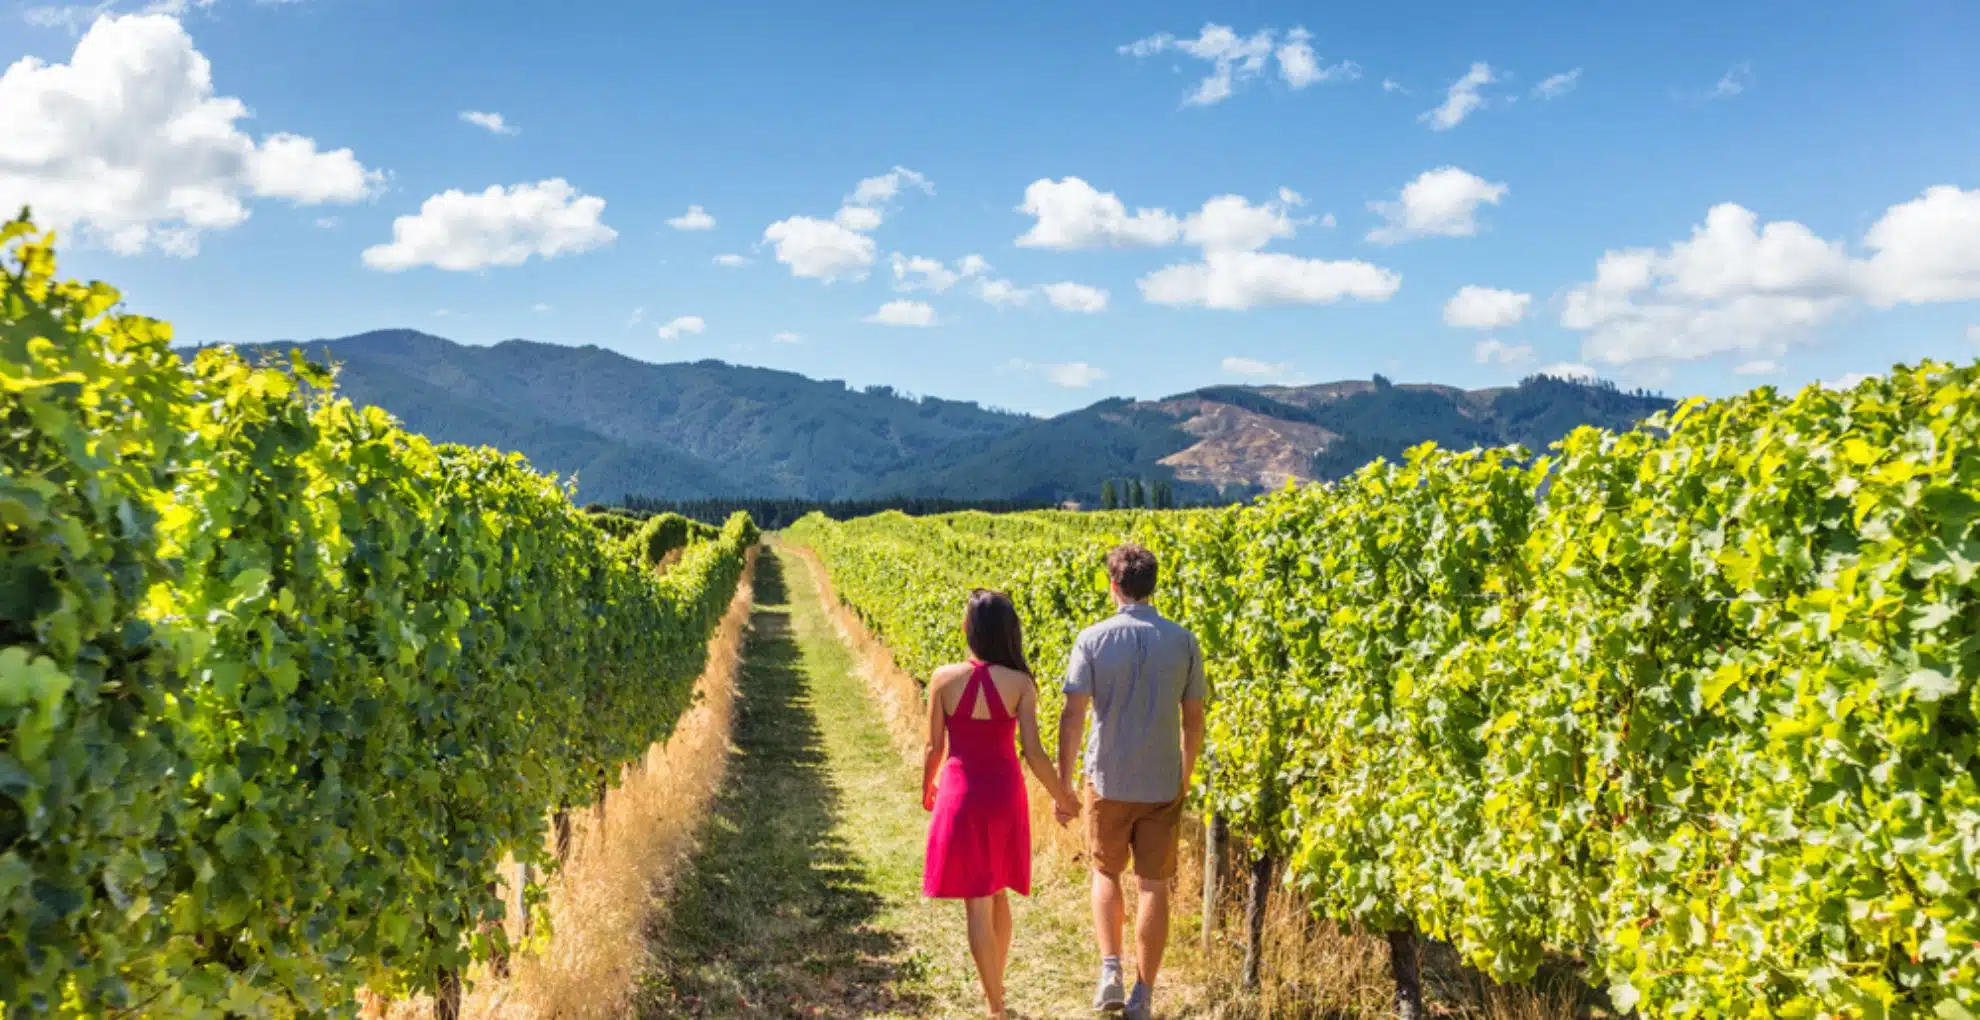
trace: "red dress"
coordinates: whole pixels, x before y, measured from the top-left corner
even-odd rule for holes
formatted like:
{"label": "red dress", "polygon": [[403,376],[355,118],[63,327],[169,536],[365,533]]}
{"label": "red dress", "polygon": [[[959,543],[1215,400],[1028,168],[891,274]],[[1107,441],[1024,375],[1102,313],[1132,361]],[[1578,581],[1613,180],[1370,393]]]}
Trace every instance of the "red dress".
{"label": "red dress", "polygon": [[[949,754],[940,776],[927,845],[923,892],[926,897],[950,899],[987,897],[1007,889],[1028,896],[1030,891],[1031,850],[1028,799],[1015,746],[1016,717],[1006,710],[984,662],[972,662],[972,672],[956,711],[946,717]],[[973,718],[977,697],[986,697],[990,718]]]}

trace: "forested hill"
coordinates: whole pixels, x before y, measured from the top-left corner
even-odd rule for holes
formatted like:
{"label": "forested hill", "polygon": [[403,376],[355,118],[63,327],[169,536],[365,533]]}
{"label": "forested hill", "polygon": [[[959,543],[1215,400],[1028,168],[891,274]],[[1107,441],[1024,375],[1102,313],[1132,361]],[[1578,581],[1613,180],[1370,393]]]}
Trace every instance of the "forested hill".
{"label": "forested hill", "polygon": [[1540,451],[1582,424],[1624,430],[1673,403],[1657,395],[1624,392],[1606,384],[1533,377],[1511,387],[1472,391],[1438,385],[1395,385],[1377,378],[1297,387],[1211,387],[1156,401],[1110,400],[1018,430],[961,441],[936,462],[909,465],[877,481],[874,491],[923,497],[968,498],[986,478],[998,481],[997,496],[1017,499],[1094,498],[1100,477],[1169,479],[1184,502],[1234,496],[1285,484],[1286,479],[1338,479],[1380,456],[1395,459],[1411,447],[1430,440],[1454,449],[1519,444]]}
{"label": "forested hill", "polygon": [[708,361],[651,365],[607,350],[513,340],[485,348],[400,329],[335,340],[262,344],[271,351],[300,346],[313,358],[339,364],[341,391],[358,403],[379,405],[432,438],[522,451],[538,468],[578,475],[583,499],[616,502],[631,494],[666,499],[733,497],[828,499],[919,498],[1043,502],[1096,499],[1104,478],[1169,480],[1184,501],[1240,496],[1287,480],[1337,477],[1380,455],[1391,457],[1426,439],[1457,448],[1518,442],[1538,450],[1582,423],[1622,429],[1671,404],[1664,398],[1601,386],[1535,377],[1513,387],[1473,391],[1435,385],[1391,385],[1381,378],[1296,387],[1212,387],[1151,402],[1113,398],[1046,420],[958,401],[905,397],[884,386],[861,389],[791,373]]}
{"label": "forested hill", "polygon": [[[585,499],[617,500],[628,493],[664,494],[678,498],[742,495],[785,495],[826,498],[855,494],[869,478],[963,439],[998,434],[1028,424],[1033,419],[957,401],[904,399],[885,388],[861,390],[792,373],[708,361],[662,364],[645,363],[595,346],[573,347],[514,340],[487,347],[462,345],[414,331],[382,331],[341,339],[300,344],[310,356],[340,365],[340,389],[355,402],[380,405],[426,436],[449,441],[494,445],[523,452],[540,468],[578,474]],[[298,344],[283,342],[265,346],[283,350]]]}

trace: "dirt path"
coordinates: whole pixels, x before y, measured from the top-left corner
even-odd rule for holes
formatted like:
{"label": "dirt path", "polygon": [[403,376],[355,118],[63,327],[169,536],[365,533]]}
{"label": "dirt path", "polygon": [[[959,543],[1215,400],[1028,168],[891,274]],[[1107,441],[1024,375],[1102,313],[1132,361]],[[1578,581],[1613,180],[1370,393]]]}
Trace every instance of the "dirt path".
{"label": "dirt path", "polygon": [[[766,550],[756,569],[757,606],[745,655],[729,776],[666,914],[650,933],[652,965],[641,981],[640,1010],[649,1017],[963,1017],[983,1015],[957,903],[929,903],[918,895],[926,820],[918,802],[918,777],[895,750],[848,649],[831,627],[798,559]],[[1084,931],[1085,895],[1077,876],[1039,874],[1034,897],[1016,901],[1010,1005],[1015,1016],[1035,1018],[1085,1016],[1090,948]]]}

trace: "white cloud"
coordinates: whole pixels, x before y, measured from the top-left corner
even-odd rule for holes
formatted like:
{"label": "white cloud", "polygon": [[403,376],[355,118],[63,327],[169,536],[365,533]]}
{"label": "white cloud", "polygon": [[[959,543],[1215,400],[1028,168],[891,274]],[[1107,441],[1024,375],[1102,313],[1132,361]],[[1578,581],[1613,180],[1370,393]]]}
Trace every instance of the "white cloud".
{"label": "white cloud", "polygon": [[1729,202],[1713,208],[1691,237],[1662,252],[1640,249],[1607,252],[1597,265],[1596,279],[1566,292],[1561,319],[1563,327],[1585,332],[1584,357],[1604,364],[1693,359],[1728,353],[1772,352],[1841,313],[1849,304],[1857,272],[1840,244],[1826,241],[1799,223],[1784,221],[1759,226],[1755,213]]}
{"label": "white cloud", "polygon": [[865,279],[876,258],[876,244],[867,234],[881,225],[885,217],[878,206],[893,199],[909,186],[932,196],[935,188],[923,174],[897,165],[891,172],[860,180],[831,221],[809,216],[793,216],[772,224],[764,230],[764,240],[775,245],[777,260],[791,267],[792,275],[829,281]]}
{"label": "white cloud", "polygon": [[1219,103],[1233,96],[1239,83],[1259,77],[1275,56],[1279,65],[1279,76],[1290,87],[1299,90],[1318,82],[1359,79],[1360,67],[1348,60],[1323,68],[1311,46],[1312,34],[1302,26],[1289,30],[1281,43],[1270,28],[1243,37],[1228,26],[1206,23],[1196,39],[1181,39],[1164,32],[1118,47],[1118,53],[1140,59],[1167,52],[1180,53],[1212,65],[1212,71],[1184,96],[1184,105],[1207,106]]}
{"label": "white cloud", "polygon": [[1236,80],[1253,78],[1263,71],[1273,51],[1273,39],[1271,31],[1262,31],[1251,36],[1240,36],[1227,26],[1207,22],[1196,39],[1179,39],[1164,32],[1120,47],[1121,54],[1142,58],[1173,50],[1212,64],[1214,70],[1183,98],[1185,105],[1206,106],[1223,101],[1234,93]]}
{"label": "white cloud", "polygon": [[1509,345],[1495,338],[1488,338],[1476,344],[1474,348],[1474,356],[1477,363],[1511,365],[1524,364],[1532,359],[1534,351],[1530,345]]}
{"label": "white cloud", "polygon": [[775,334],[772,338],[772,342],[781,344],[796,345],[804,342],[804,338],[801,334],[794,332],[786,331]]}
{"label": "white cloud", "polygon": [[[1400,286],[1400,275],[1362,261],[1330,261],[1259,251],[1275,240],[1294,236],[1299,224],[1289,213],[1305,200],[1295,192],[1281,188],[1276,199],[1256,206],[1240,195],[1217,195],[1177,225],[1177,235],[1203,250],[1202,262],[1166,266],[1138,281],[1145,300],[1152,303],[1239,310],[1261,305],[1330,303],[1346,297],[1385,301]],[[1107,194],[1101,203],[1067,203],[1067,207],[1098,210],[1082,219],[1064,215],[1053,220],[1052,238],[1076,247],[1092,246],[1092,239],[1120,233],[1117,225],[1127,220],[1118,200]],[[1138,215],[1144,222],[1176,223],[1173,216],[1160,210],[1140,210]]]}
{"label": "white cloud", "polygon": [[473,111],[463,111],[458,115],[462,121],[481,128],[498,135],[518,135],[520,130],[507,123],[501,113]]}
{"label": "white cloud", "polygon": [[860,181],[846,200],[847,205],[870,207],[890,201],[898,195],[904,187],[913,187],[931,196],[935,193],[933,185],[924,174],[897,165],[887,174],[866,178]]}
{"label": "white cloud", "polygon": [[1181,233],[1181,225],[1174,216],[1164,210],[1141,208],[1130,217],[1122,201],[1112,192],[1100,192],[1078,177],[1067,177],[1060,180],[1040,179],[1028,186],[1019,211],[1037,218],[1032,227],[1015,242],[1020,246],[1068,250],[1113,247],[1151,247],[1173,243]]}
{"label": "white cloud", "polygon": [[153,249],[180,257],[196,254],[202,232],[236,227],[249,217],[249,200],[281,197],[300,205],[359,202],[373,196],[384,186],[384,174],[365,168],[348,148],[322,152],[311,138],[279,132],[257,142],[236,125],[251,114],[241,99],[215,95],[211,65],[176,19],[161,14],[101,17],[78,42],[68,64],[51,64],[25,56],[0,75],[0,206],[13,211],[31,204],[41,226],[76,232],[79,239],[129,256]]}
{"label": "white cloud", "polygon": [[1337,223],[1336,216],[1330,212],[1321,217],[1319,224],[1321,227],[1329,229],[1336,227]]}
{"label": "white cloud", "polygon": [[703,318],[693,315],[677,317],[656,330],[658,338],[664,341],[672,341],[684,335],[697,335],[705,332],[706,324]]}
{"label": "white cloud", "polygon": [[1358,260],[1334,261],[1302,258],[1282,253],[1239,251],[1209,251],[1203,262],[1168,266],[1143,278],[1138,284],[1146,300],[1155,304],[1237,310],[1266,305],[1334,303],[1344,298],[1384,302],[1400,288],[1401,276],[1393,271]]}
{"label": "white cloud", "polygon": [[316,218],[312,223],[320,229],[330,230],[335,229],[340,226],[340,218],[333,216]]}
{"label": "white cloud", "polygon": [[1105,371],[1083,361],[1065,363],[1035,362],[1024,359],[1011,359],[1005,367],[1016,371],[1041,375],[1053,384],[1064,388],[1083,389],[1108,377]]}
{"label": "white cloud", "polygon": [[260,148],[248,161],[248,179],[255,193],[262,196],[288,199],[300,205],[355,202],[368,196],[383,182],[382,175],[368,170],[359,163],[349,149],[321,153],[312,139],[288,133],[278,133],[265,139]]}
{"label": "white cloud", "polygon": [[697,204],[691,204],[685,213],[667,220],[667,224],[677,230],[684,231],[703,231],[712,230],[716,225],[716,219],[706,212],[704,208]]}
{"label": "white cloud", "polygon": [[393,242],[372,247],[363,252],[363,264],[375,270],[398,271],[424,265],[457,272],[523,264],[532,256],[546,259],[589,251],[611,243],[618,233],[600,221],[605,199],[584,195],[560,178],[533,184],[520,184],[507,188],[494,186],[474,195],[453,189],[426,199],[417,215],[397,217],[393,225]]}
{"label": "white cloud", "polygon": [[1183,237],[1190,243],[1209,251],[1254,251],[1264,247],[1276,239],[1293,237],[1297,226],[1288,213],[1291,209],[1303,204],[1305,200],[1297,193],[1282,187],[1277,200],[1254,206],[1240,195],[1221,195],[1208,200],[1200,210],[1189,215],[1182,223]]}
{"label": "white cloud", "polygon": [[1388,222],[1367,234],[1367,240],[1379,244],[1393,244],[1411,238],[1434,236],[1472,236],[1478,231],[1476,213],[1481,205],[1499,203],[1509,190],[1504,183],[1492,183],[1454,166],[1448,166],[1425,172],[1403,187],[1396,202],[1369,202],[1369,207]]}
{"label": "white cloud", "polygon": [[751,264],[751,260],[747,257],[740,254],[730,253],[724,253],[714,256],[713,263],[726,268],[742,268]]}
{"label": "white cloud", "polygon": [[1220,368],[1224,374],[1270,384],[1289,385],[1300,385],[1305,379],[1288,363],[1270,363],[1246,357],[1229,356],[1222,359]]}
{"label": "white cloud", "polygon": [[865,279],[876,257],[876,246],[872,238],[833,221],[800,216],[772,223],[764,232],[764,240],[775,245],[776,260],[789,266],[794,276],[820,279],[828,282]]}
{"label": "white cloud", "polygon": [[[1295,192],[1281,188],[1276,199],[1257,205],[1240,195],[1218,195],[1181,221],[1164,209],[1138,209],[1131,217],[1118,196],[1097,190],[1079,178],[1042,179],[1029,186],[1021,209],[1038,220],[1018,241],[1018,245],[1062,249],[1167,245],[1181,239],[1204,250],[1203,262],[1168,266],[1139,281],[1144,298],[1152,303],[1234,309],[1273,304],[1328,303],[1350,296],[1368,300],[1386,300],[1400,285],[1399,274],[1361,261],[1327,261],[1259,251],[1275,240],[1294,236],[1300,223],[1290,212],[1305,201]],[[1006,284],[990,299],[995,303],[1023,303],[1022,293]]]}
{"label": "white cloud", "polygon": [[[116,0],[98,0],[93,3],[36,6],[23,9],[21,15],[26,22],[37,27],[66,30],[71,36],[80,35],[105,15],[116,16],[123,12],[120,8],[136,7],[132,13],[163,15],[180,18],[195,10],[204,11],[214,6],[217,0],[150,0],[140,6],[128,5]],[[301,0],[259,0],[264,3],[281,4],[295,3]]]}
{"label": "white cloud", "polygon": [[1753,73],[1750,63],[1742,62],[1732,66],[1717,82],[1708,94],[1708,98],[1729,98],[1743,93],[1752,83]]}
{"label": "white cloud", "polygon": [[1468,285],[1461,288],[1447,303],[1444,310],[1444,321],[1453,327],[1478,329],[1495,329],[1509,327],[1523,320],[1531,301],[1531,294]]}
{"label": "white cloud", "polygon": [[998,307],[1020,306],[1028,304],[1033,292],[1027,288],[1018,287],[1009,280],[984,278],[977,284],[977,294],[984,301]]}
{"label": "white cloud", "polygon": [[1896,304],[1980,299],[1980,189],[1966,192],[1950,185],[1931,187],[1919,197],[1892,207],[1866,232],[1865,246],[1875,253],[1869,260],[1866,270],[1869,301],[1882,308]]}
{"label": "white cloud", "polygon": [[1041,289],[1054,307],[1066,311],[1090,314],[1101,312],[1107,307],[1109,295],[1106,290],[1074,282],[1060,282],[1042,285]]}
{"label": "white cloud", "polygon": [[1544,99],[1555,99],[1566,95],[1576,88],[1582,72],[1581,67],[1569,71],[1553,75],[1540,82],[1532,91],[1532,96]]}
{"label": "white cloud", "polygon": [[628,328],[639,325],[643,321],[646,310],[644,307],[637,307],[632,312],[627,323]]}
{"label": "white cloud", "polygon": [[927,290],[937,293],[945,293],[963,279],[976,276],[988,270],[988,263],[979,255],[969,255],[958,261],[956,268],[951,269],[940,260],[921,256],[910,257],[895,253],[889,258],[896,281],[896,289],[905,292]]}
{"label": "white cloud", "polygon": [[1276,54],[1280,67],[1280,76],[1291,89],[1298,90],[1319,82],[1356,80],[1362,76],[1358,65],[1351,61],[1342,61],[1332,66],[1322,67],[1310,44],[1312,34],[1303,27],[1296,27],[1288,32],[1284,43],[1278,47]]}
{"label": "white cloud", "polygon": [[1399,92],[1405,95],[1410,94],[1408,89],[1393,79],[1389,78],[1384,78],[1381,84],[1384,93]]}
{"label": "white cloud", "polygon": [[1732,353],[1775,355],[1860,304],[1875,307],[1980,299],[1980,192],[1939,185],[1911,200],[1890,207],[1863,237],[1869,258],[1852,258],[1841,242],[1824,239],[1797,221],[1778,221],[1761,225],[1755,213],[1731,202],[1714,207],[1689,238],[1664,249],[1627,249],[1607,252],[1597,264],[1595,279],[1567,291],[1560,324],[1585,333],[1584,358],[1607,364],[1688,360]]}
{"label": "white cloud", "polygon": [[847,205],[841,208],[835,216],[835,222],[850,230],[864,232],[874,230],[882,224],[884,216],[878,211],[869,207]]}
{"label": "white cloud", "polygon": [[546,303],[537,303],[532,307],[532,311],[539,314],[552,312],[552,306]]}
{"label": "white cloud", "polygon": [[1455,127],[1486,102],[1479,92],[1484,86],[1494,84],[1500,80],[1486,62],[1474,62],[1466,74],[1449,86],[1445,101],[1437,107],[1420,115],[1419,120],[1429,124],[1433,130],[1442,131]]}
{"label": "white cloud", "polygon": [[1737,374],[1744,376],[1760,376],[1773,375],[1778,372],[1778,364],[1774,360],[1766,359],[1759,359],[1741,363],[1732,370]]}
{"label": "white cloud", "polygon": [[908,300],[894,300],[884,304],[864,321],[876,324],[909,327],[931,327],[939,324],[935,311],[930,305],[924,302]]}
{"label": "white cloud", "polygon": [[1594,381],[1597,377],[1594,369],[1584,364],[1563,362],[1550,365],[1539,370],[1538,375],[1567,381],[1584,382]]}

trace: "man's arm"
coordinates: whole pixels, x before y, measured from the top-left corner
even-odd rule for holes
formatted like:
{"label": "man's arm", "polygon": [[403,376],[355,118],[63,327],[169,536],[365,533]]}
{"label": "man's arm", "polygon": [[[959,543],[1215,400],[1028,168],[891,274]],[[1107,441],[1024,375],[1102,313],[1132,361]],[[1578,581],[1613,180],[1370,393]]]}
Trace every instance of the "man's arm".
{"label": "man's arm", "polygon": [[1072,647],[1063,686],[1064,702],[1059,722],[1058,741],[1058,765],[1061,781],[1077,795],[1079,788],[1075,785],[1078,760],[1085,729],[1085,720],[1094,692],[1094,681],[1091,657],[1082,634]]}
{"label": "man's arm", "polygon": [[1076,776],[1077,763],[1084,733],[1086,716],[1091,700],[1090,695],[1067,693],[1064,699],[1065,703],[1059,721],[1058,752],[1058,765],[1061,781],[1077,795]]}
{"label": "man's arm", "polygon": [[1187,796],[1192,777],[1204,743],[1205,729],[1205,709],[1203,700],[1189,700],[1182,703],[1183,767],[1183,795]]}
{"label": "man's arm", "polygon": [[1183,766],[1182,795],[1186,797],[1204,744],[1205,734],[1205,702],[1209,694],[1200,647],[1192,634],[1190,638],[1190,666],[1182,694]]}

